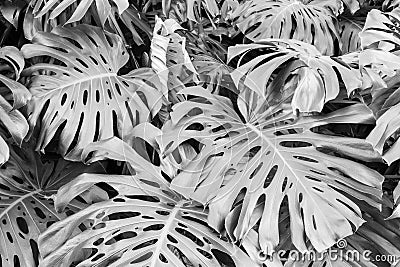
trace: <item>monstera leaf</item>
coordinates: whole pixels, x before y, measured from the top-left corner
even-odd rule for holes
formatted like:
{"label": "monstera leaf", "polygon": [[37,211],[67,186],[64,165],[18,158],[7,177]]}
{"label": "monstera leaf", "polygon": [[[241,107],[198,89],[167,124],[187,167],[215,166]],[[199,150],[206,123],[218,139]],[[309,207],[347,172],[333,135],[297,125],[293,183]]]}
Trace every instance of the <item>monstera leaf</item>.
{"label": "monstera leaf", "polygon": [[171,102],[174,103],[179,101],[176,97],[176,91],[179,91],[183,86],[184,88],[183,81],[187,78],[192,77],[196,72],[195,68],[194,68],[188,53],[185,48],[186,38],[181,36],[174,31],[180,30],[184,30],[176,21],[169,19],[163,22],[160,18],[156,17],[156,23],[154,30],[151,46],[151,62],[152,68],[156,71],[159,76],[163,86],[162,89],[166,104]]}
{"label": "monstera leaf", "polygon": [[18,20],[22,10],[27,6],[28,2],[29,1],[21,0],[17,0],[15,1],[2,1],[0,4],[0,12],[4,18],[16,28],[18,28]]}
{"label": "monstera leaf", "polygon": [[201,19],[197,16],[202,7],[206,13],[207,12],[208,16],[214,17],[218,15],[220,11],[216,0],[180,0],[176,1],[166,0],[162,0],[163,13],[167,16],[174,19],[184,21],[188,19],[192,21],[197,21]]}
{"label": "monstera leaf", "polygon": [[[237,57],[239,58],[238,67],[231,74],[234,81],[237,87],[240,81],[244,76],[244,84],[255,91],[262,97],[270,103],[279,101],[283,98],[294,93],[292,100],[292,105],[294,110],[298,109],[302,112],[321,111],[325,103],[333,99],[339,94],[340,82],[342,81],[348,93],[349,94],[362,86],[360,73],[341,60],[322,55],[314,46],[295,40],[288,40],[269,39],[252,44],[238,45],[228,48],[228,60],[231,61]],[[254,58],[254,53],[260,54]],[[276,77],[272,75],[276,73]]]}
{"label": "monstera leaf", "polygon": [[[34,14],[36,17],[40,17],[44,15],[50,11],[49,19],[53,19],[59,16],[63,12],[69,8],[73,9],[73,13],[66,23],[69,23],[78,21],[84,17],[90,7],[94,4],[94,0],[86,0],[78,2],[74,0],[73,1],[67,0],[51,0],[47,1],[41,0],[36,0]],[[112,15],[112,7],[111,3],[116,5],[120,14],[126,10],[129,6],[129,0],[96,0],[95,3],[96,7],[97,15],[100,19],[101,25],[104,25],[109,16]]]}
{"label": "monstera leaf", "polygon": [[400,43],[400,38],[398,37],[400,17],[400,9],[396,9],[387,13],[382,12],[376,9],[371,10],[368,14],[363,30],[360,34],[361,41],[361,45],[363,49],[370,47],[371,45],[388,51],[397,50]]}
{"label": "monstera leaf", "polygon": [[196,0],[190,1],[192,0],[186,0],[187,10],[187,17],[189,20],[196,21],[196,15],[195,17],[196,10],[200,5],[213,17],[214,17],[219,14],[219,8],[216,0]]}
{"label": "monstera leaf", "polygon": [[60,153],[72,160],[80,160],[81,149],[94,141],[102,140],[115,136],[124,136],[123,130],[127,125],[131,126],[150,119],[151,115],[155,115],[161,107],[161,95],[157,89],[159,81],[154,72],[145,68],[134,70],[127,74],[123,75],[118,74],[119,69],[127,62],[129,56],[122,45],[121,38],[116,35],[107,33],[96,27],[84,25],[79,25],[74,28],[57,28],[51,33],[41,33],[35,36],[33,43],[23,46],[22,51],[26,58],[41,56],[49,56],[57,60],[58,64],[39,63],[25,70],[23,74],[31,76],[30,90],[34,96],[29,106],[29,121],[33,128],[40,120],[41,124],[40,137],[37,144],[37,149],[44,149],[54,136],[57,130],[61,128],[59,147]]}
{"label": "monstera leaf", "polygon": [[316,46],[319,51],[326,55],[333,55],[340,40],[337,32],[336,17],[338,10],[337,1],[311,1],[306,5],[302,1],[292,0],[252,0],[246,1],[239,5],[231,14],[231,18],[236,26],[252,41],[259,41],[266,38],[293,39],[299,40]]}
{"label": "monstera leaf", "polygon": [[382,54],[381,56],[365,57],[363,59],[374,58],[370,68],[380,75],[382,86],[375,88],[371,91],[372,100],[369,106],[377,119],[376,125],[367,138],[367,141],[371,143],[375,149],[381,153],[386,162],[390,164],[399,158],[398,153],[400,146],[398,140],[399,123],[394,119],[399,113],[400,107],[398,97],[400,91],[398,90],[400,61],[396,51],[400,44],[398,23],[400,20],[400,10],[396,9],[388,13],[383,13],[377,10],[371,10],[368,15],[364,29],[360,35],[362,44],[364,51],[372,51],[371,47],[377,47],[374,53],[378,53]]}
{"label": "monstera leaf", "polygon": [[[150,38],[151,38],[151,34],[152,32],[150,26],[146,20],[145,19],[145,14],[142,13],[137,10],[137,8],[132,5],[121,14],[119,16],[121,20],[129,30],[132,35],[132,38],[137,45],[141,45],[144,44],[143,40],[139,33],[138,32],[135,27],[139,28],[141,30]],[[113,9],[115,14],[118,10]]]}
{"label": "monstera leaf", "polygon": [[368,94],[369,96],[366,101],[376,118],[377,118],[385,112],[390,105],[391,101],[385,103],[389,96],[395,89],[398,78],[397,72],[398,73],[400,69],[400,57],[393,53],[380,49],[365,49],[350,53],[349,53],[339,57],[339,59],[359,71],[361,75],[362,84],[360,92],[364,94]]}
{"label": "monstera leaf", "polygon": [[[108,144],[109,141],[105,141],[103,147],[108,147],[110,148],[107,154],[107,158],[119,158],[113,155],[116,155],[124,150],[125,159],[135,171],[137,174],[137,169],[147,165],[138,161],[138,157],[133,155],[137,153],[149,162],[153,162],[154,163],[152,155],[148,153],[148,145],[150,145],[159,158],[159,168],[153,168],[152,169],[156,171],[158,176],[161,177],[163,173],[167,175],[169,180],[173,179],[181,169],[185,168],[197,154],[193,146],[189,144],[183,144],[176,149],[173,153],[160,158],[161,152],[161,147],[156,138],[162,135],[162,130],[147,122],[134,127],[125,140],[130,146],[126,146],[125,143],[118,140],[113,140],[114,144]],[[87,148],[86,153],[91,152],[93,148]],[[102,150],[99,145],[96,153],[98,156],[98,151]],[[149,172],[150,168],[146,166],[144,169]],[[165,180],[158,177],[158,182]],[[124,148],[121,150],[117,145]]]}
{"label": "monstera leaf", "polygon": [[390,9],[394,9],[400,6],[400,1],[398,0],[385,0],[382,5],[384,11],[385,10]]}
{"label": "monstera leaf", "polygon": [[[218,94],[222,89],[226,89],[234,91],[237,93],[237,89],[230,74],[234,69],[226,63],[226,56],[228,51],[227,48],[221,45],[211,38],[207,37],[199,38],[199,35],[187,33],[186,35],[187,39],[187,50],[193,65],[198,75],[198,85],[206,88],[211,92]],[[223,3],[227,4],[228,0]],[[215,34],[213,30],[211,34]]]}
{"label": "monstera leaf", "polygon": [[[399,158],[400,144],[398,140],[399,135],[398,135],[400,127],[399,121],[395,119],[400,113],[400,104],[396,102],[396,104],[392,106],[381,116],[377,120],[375,128],[371,132],[367,138],[367,141],[372,144],[375,149],[379,152],[388,164],[391,164]],[[397,97],[399,90],[395,90],[390,97]],[[388,142],[392,143],[390,147],[385,146],[390,143]],[[393,101],[389,99],[388,102]],[[397,102],[399,100],[394,100]]]}
{"label": "monstera leaf", "polygon": [[[25,118],[18,109],[26,104],[30,100],[31,96],[30,91],[21,84],[16,81],[24,67],[24,59],[20,51],[14,47],[2,47],[0,50],[0,65],[2,68],[0,75],[0,123],[3,124],[8,131],[15,142],[20,145],[27,134],[29,129],[29,126]],[[2,136],[0,136],[0,165],[9,159],[9,151],[5,142]],[[13,100],[12,104],[8,101]]]}
{"label": "monstera leaf", "polygon": [[53,223],[81,209],[82,205],[78,202],[71,202],[65,210],[61,213],[57,213],[53,206],[53,200],[49,196],[55,193],[60,186],[70,181],[83,172],[100,171],[100,165],[93,165],[87,168],[83,164],[73,163],[62,160],[47,160],[41,159],[40,155],[32,150],[27,144],[21,148],[14,146],[10,146],[10,160],[3,165],[0,170],[0,266],[37,266],[39,259],[37,242],[39,235]]}
{"label": "monstera leaf", "polygon": [[[192,202],[185,199],[152,179],[147,180],[145,176],[103,175],[85,174],[80,176],[72,182],[62,187],[56,197],[56,209],[63,209],[74,196],[88,189],[96,183],[105,182],[119,193],[115,198],[93,204],[87,208],[51,226],[40,238],[40,246],[41,252],[45,257],[40,266],[68,266],[72,264],[87,265],[105,265],[112,264],[118,266],[136,265],[141,266],[172,266],[176,267],[195,266],[257,266],[243,251],[228,241],[220,238],[207,224],[207,213],[202,206],[197,206]],[[78,226],[83,225],[90,225],[80,233]]]}
{"label": "monstera leaf", "polygon": [[[200,153],[171,181],[171,188],[187,197],[205,204],[209,204],[210,212],[208,219],[211,226],[217,230],[230,229],[237,240],[243,238],[250,229],[252,215],[257,205],[261,203],[262,211],[259,232],[259,241],[261,249],[267,253],[272,253],[279,242],[278,214],[282,201],[288,199],[293,244],[301,251],[307,250],[305,238],[309,239],[314,248],[319,251],[329,248],[340,238],[350,235],[364,222],[359,208],[347,195],[360,199],[376,207],[380,206],[382,176],[377,172],[363,165],[360,161],[381,161],[380,157],[365,140],[342,136],[334,136],[316,132],[316,128],[334,124],[373,123],[371,112],[362,104],[353,105],[324,115],[305,117],[296,117],[288,105],[270,106],[251,90],[244,90],[237,100],[240,114],[236,112],[230,101],[223,97],[210,94],[208,91],[197,88],[190,88],[181,92],[198,97],[175,105],[171,114],[171,119],[163,128],[164,134],[158,138],[162,148],[162,153],[166,155],[184,141],[194,138],[203,145]],[[243,206],[239,211],[234,208],[241,202]]]}
{"label": "monstera leaf", "polygon": [[210,92],[217,93],[217,95],[221,88],[226,88],[231,90],[237,92],[237,91],[233,82],[230,74],[233,70],[230,66],[226,65],[222,60],[215,58],[210,55],[204,54],[200,54],[196,55],[192,55],[193,61],[193,65],[199,74],[200,82],[204,84],[203,86],[207,88]]}
{"label": "monstera leaf", "polygon": [[396,220],[384,220],[390,213],[390,209],[385,205],[382,213],[375,209],[365,208],[366,212],[363,213],[363,217],[367,222],[358,229],[355,234],[339,241],[334,247],[328,250],[323,254],[316,254],[315,259],[304,257],[305,260],[301,262],[290,259],[286,262],[285,267],[314,267],[325,266],[340,267],[344,266],[359,267],[375,267],[396,266],[400,261],[400,248],[399,244],[400,236],[400,221]]}
{"label": "monstera leaf", "polygon": [[392,215],[390,217],[391,219],[395,218],[399,218],[400,216],[400,183],[398,183],[398,184],[394,190],[393,193],[394,202],[396,206],[396,207],[393,211]]}
{"label": "monstera leaf", "polygon": [[[125,136],[124,141],[115,137],[105,140],[96,142],[89,145],[83,150],[83,158],[87,158],[90,153],[93,156],[85,163],[92,163],[100,160],[111,159],[128,163],[131,174],[145,175],[148,179],[152,179],[158,183],[162,183],[168,186],[168,181],[172,180],[180,170],[190,163],[197,153],[193,147],[187,144],[180,145],[172,154],[161,157],[161,148],[156,138],[162,135],[162,131],[151,124],[146,122],[136,126]],[[153,150],[153,154],[149,154],[147,145],[151,146]],[[158,163],[153,162],[155,152],[158,157]],[[164,175],[168,175],[168,179],[164,179]]]}
{"label": "monstera leaf", "polygon": [[[380,153],[388,164],[390,164],[397,160],[399,157],[400,142],[398,142],[398,136],[400,125],[395,118],[400,114],[400,104],[399,97],[400,91],[398,87],[397,79],[397,73],[392,70],[394,82],[389,79],[388,82],[389,86],[382,87],[371,90],[372,100],[369,106],[374,113],[375,117],[377,118],[376,125],[367,138],[367,141],[372,144],[375,149]],[[397,65],[400,59],[397,56]]]}
{"label": "monstera leaf", "polygon": [[342,54],[358,51],[361,46],[361,40],[359,34],[363,29],[365,18],[353,16],[354,17],[347,17],[343,16],[339,22],[339,33],[342,44]]}
{"label": "monstera leaf", "polygon": [[[290,224],[288,211],[286,206],[281,207],[280,214],[279,227],[282,234],[282,240],[279,246],[279,252],[275,253],[274,257],[266,259],[266,255],[259,253],[260,246],[254,243],[255,251],[253,256],[258,263],[267,263],[274,267],[319,267],[323,266],[340,267],[344,266],[351,267],[380,267],[389,266],[388,264],[396,265],[400,259],[400,247],[398,243],[400,236],[400,224],[398,220],[385,220],[391,210],[385,203],[382,211],[369,207],[362,203],[356,201],[363,211],[363,218],[367,221],[354,234],[344,239],[340,239],[334,246],[321,252],[317,252],[312,250],[304,254],[291,247],[290,231],[288,231]],[[257,239],[258,232],[252,229],[248,235],[252,238],[247,238],[244,242],[250,242]],[[384,202],[390,203],[390,200],[386,197]],[[259,217],[259,212],[255,212],[255,217]],[[262,209],[258,205],[256,209]]]}
{"label": "monstera leaf", "polygon": [[[23,29],[25,38],[31,41],[36,34],[42,32],[51,32],[55,28],[65,25],[67,23],[69,15],[71,15],[76,9],[78,5],[76,1],[70,5],[66,12],[64,10],[65,15],[61,15],[54,18],[50,20],[51,13],[45,13],[40,16],[34,16],[42,6],[44,1],[40,0],[33,0],[27,7],[24,18],[23,23]],[[79,21],[79,23],[85,24],[90,24],[94,21],[98,24],[100,24],[99,19],[91,12],[87,12]],[[72,13],[67,13],[70,11]]]}
{"label": "monstera leaf", "polygon": [[[144,44],[143,40],[135,27],[137,27],[151,38],[151,30],[147,22],[144,18],[144,14],[140,12],[132,5],[126,5],[124,0],[115,1],[123,4],[123,7],[116,5],[107,6],[108,2],[104,5],[100,2],[96,1],[96,5],[100,5],[107,9],[106,13],[99,14],[95,9],[95,5],[91,5],[92,1],[88,0],[84,5],[88,5],[86,10],[79,10],[80,2],[74,1],[67,3],[67,7],[63,2],[52,11],[38,13],[43,6],[43,1],[34,1],[29,5],[23,23],[25,38],[32,40],[35,34],[41,31],[49,32],[56,27],[63,26],[70,23],[89,24],[103,27],[105,30],[120,34],[128,38],[132,38],[135,43],[139,46]],[[126,31],[122,32],[117,20],[123,23],[129,31],[130,35]],[[53,5],[58,5],[57,1],[52,1]],[[105,19],[109,24],[104,25]],[[51,3],[48,0],[46,4]],[[55,15],[55,10],[58,10]]]}

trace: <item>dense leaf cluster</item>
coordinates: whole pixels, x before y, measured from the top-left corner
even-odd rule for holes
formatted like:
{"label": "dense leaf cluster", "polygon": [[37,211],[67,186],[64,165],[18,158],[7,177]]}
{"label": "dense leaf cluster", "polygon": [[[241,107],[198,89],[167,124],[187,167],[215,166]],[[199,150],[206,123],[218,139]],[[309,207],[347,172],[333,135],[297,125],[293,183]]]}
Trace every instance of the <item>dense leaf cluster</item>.
{"label": "dense leaf cluster", "polygon": [[[2,0],[0,4],[0,266],[181,266],[246,266],[398,266],[400,262],[400,178],[400,1],[391,0],[56,0]],[[294,254],[321,253],[322,257],[299,261],[289,257]],[[369,256],[356,259],[347,257],[355,253]],[[342,252],[332,258],[327,251],[338,250]]]}

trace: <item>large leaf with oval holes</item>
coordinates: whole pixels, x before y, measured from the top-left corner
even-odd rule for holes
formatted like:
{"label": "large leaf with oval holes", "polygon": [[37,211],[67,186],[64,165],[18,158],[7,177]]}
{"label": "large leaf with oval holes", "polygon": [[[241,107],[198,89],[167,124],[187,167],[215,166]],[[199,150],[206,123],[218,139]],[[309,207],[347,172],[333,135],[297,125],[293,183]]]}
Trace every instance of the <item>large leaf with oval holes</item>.
{"label": "large leaf with oval holes", "polygon": [[342,81],[349,95],[356,89],[362,87],[361,77],[359,71],[350,67],[350,66],[340,59],[322,55],[314,46],[300,41],[291,40],[267,39],[251,44],[237,45],[229,48],[228,53],[228,60],[231,61],[238,59],[238,66],[232,73],[233,80],[237,86],[242,78],[244,78],[244,84],[255,91],[268,102],[272,104],[280,101],[290,95],[294,94],[292,100],[293,110],[299,109],[302,112],[321,111],[325,103],[335,98],[339,94],[340,84]]}
{"label": "large leaf with oval holes", "polygon": [[[18,82],[19,76],[24,67],[24,59],[22,53],[17,48],[9,46],[0,48],[0,65],[1,69],[0,76],[0,122],[7,130],[10,133],[13,140],[20,145],[27,134],[29,129],[28,123],[23,115],[18,109],[25,105],[30,100],[31,95],[27,88]],[[9,150],[2,136],[0,136],[0,165],[9,159]]]}
{"label": "large leaf with oval holes", "polygon": [[[338,239],[352,234],[364,221],[361,217],[361,212],[357,205],[345,195],[349,195],[363,200],[376,207],[380,206],[382,175],[360,163],[360,161],[381,161],[380,157],[364,139],[341,136],[334,136],[316,132],[316,127],[325,127],[336,124],[373,123],[371,112],[362,104],[353,105],[325,115],[296,118],[288,104],[271,107],[251,90],[244,90],[238,98],[239,115],[235,110],[229,100],[197,88],[191,88],[181,92],[198,97],[175,105],[171,114],[171,121],[163,126],[164,134],[158,138],[164,155],[172,151],[181,143],[192,138],[198,140],[203,146],[199,154],[171,181],[171,188],[187,197],[209,205],[210,211],[208,219],[211,226],[218,230],[231,229],[236,239],[242,239],[250,229],[252,215],[258,203],[263,203],[259,232],[259,242],[263,251],[270,253],[274,250],[279,242],[278,215],[282,200],[288,199],[293,244],[301,251],[306,251],[306,238],[310,240],[315,249],[320,251],[333,245]],[[243,206],[239,211],[233,208],[241,202]]]}
{"label": "large leaf with oval holes", "polygon": [[[33,40],[33,44],[24,45],[22,51],[26,58],[41,56],[49,56],[58,60],[58,64],[39,63],[25,70],[24,75],[31,75],[31,84],[29,85],[33,98],[29,106],[29,122],[33,127],[40,121],[42,125],[39,139],[37,145],[37,149],[44,149],[56,134],[57,129],[62,129],[60,135],[59,150],[61,154],[72,160],[80,160],[80,153],[83,147],[94,141],[102,140],[115,136],[124,136],[123,129],[126,125],[131,126],[150,119],[161,107],[161,95],[152,82],[159,83],[155,73],[150,69],[145,68],[134,70],[125,75],[119,75],[118,71],[127,61],[129,57],[119,36],[105,32],[96,27],[85,25],[80,25],[74,28],[57,28],[50,33],[38,33]],[[38,71],[46,71],[42,74],[37,74]]]}
{"label": "large leaf with oval holes", "polygon": [[[114,198],[93,204],[85,209],[51,226],[40,238],[40,248],[45,260],[39,266],[68,266],[73,263],[79,266],[158,266],[172,266],[176,267],[195,266],[257,266],[242,250],[225,239],[221,239],[218,234],[207,225],[207,212],[203,207],[198,206],[174,193],[161,184],[146,179],[146,175],[142,176],[107,175],[83,174],[60,189],[56,197],[56,205],[57,209],[63,209],[73,197],[91,188],[95,183],[105,182],[120,194]],[[79,225],[90,225],[83,232],[78,231]]]}
{"label": "large leaf with oval holes", "polygon": [[292,0],[253,0],[249,1],[245,1],[236,8],[231,15],[231,18],[237,26],[247,37],[253,41],[258,41],[267,38],[292,39],[296,39],[316,46],[321,53],[329,55],[333,55],[338,47],[340,38],[339,38],[336,27],[336,17],[338,10],[337,1],[311,1],[307,4],[302,3],[302,1]]}
{"label": "large leaf with oval holes", "polygon": [[39,235],[53,223],[81,209],[82,205],[78,202],[73,202],[65,209],[63,213],[57,213],[53,206],[53,200],[49,196],[55,193],[59,187],[68,182],[83,172],[99,171],[100,165],[93,165],[89,167],[82,164],[72,163],[62,160],[50,160],[41,159],[38,153],[33,151],[29,146],[25,145],[21,148],[14,146],[10,146],[10,160],[5,163],[0,169],[0,266],[37,266],[39,258],[37,242]]}

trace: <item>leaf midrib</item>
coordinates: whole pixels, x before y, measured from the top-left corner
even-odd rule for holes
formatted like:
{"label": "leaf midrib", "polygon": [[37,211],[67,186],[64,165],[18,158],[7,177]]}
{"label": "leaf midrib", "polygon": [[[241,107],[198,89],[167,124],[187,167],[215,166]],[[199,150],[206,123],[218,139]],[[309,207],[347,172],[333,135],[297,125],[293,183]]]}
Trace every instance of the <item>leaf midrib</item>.
{"label": "leaf midrib", "polygon": [[[75,80],[74,81],[61,86],[54,89],[55,90],[59,90],[70,87],[71,86],[82,83],[86,81],[90,81],[92,80],[99,79],[107,77],[116,77],[119,75],[116,73],[105,73],[97,75],[86,77],[81,79]],[[52,92],[53,90],[49,91]]]}
{"label": "leaf midrib", "polygon": [[2,218],[4,216],[13,208],[19,203],[20,203],[25,199],[30,197],[41,192],[43,190],[39,189],[38,189],[20,197],[6,208],[1,214],[0,212],[0,218]]}
{"label": "leaf midrib", "polygon": [[152,260],[149,266],[152,267],[157,267],[157,260],[159,259],[159,255],[166,239],[168,234],[170,233],[170,229],[173,223],[176,218],[177,213],[180,211],[183,204],[183,201],[179,201],[175,206],[169,216],[161,232],[155,251],[153,255]]}
{"label": "leaf midrib", "polygon": [[[315,208],[319,210],[321,214],[325,213],[320,209],[319,205],[315,201],[313,197],[311,197],[313,195],[308,189],[302,182],[302,180],[295,172],[290,166],[290,165],[286,160],[285,158],[271,141],[264,135],[262,131],[258,129],[253,125],[249,123],[246,123],[246,126],[259,136],[262,140],[266,141],[268,145],[272,147],[275,152],[281,159],[286,168],[288,168],[292,174],[293,174],[296,179],[297,184],[295,185],[300,184],[304,191],[310,196],[311,200],[315,203]],[[335,232],[330,228],[330,224],[329,223],[327,224],[332,232]]]}

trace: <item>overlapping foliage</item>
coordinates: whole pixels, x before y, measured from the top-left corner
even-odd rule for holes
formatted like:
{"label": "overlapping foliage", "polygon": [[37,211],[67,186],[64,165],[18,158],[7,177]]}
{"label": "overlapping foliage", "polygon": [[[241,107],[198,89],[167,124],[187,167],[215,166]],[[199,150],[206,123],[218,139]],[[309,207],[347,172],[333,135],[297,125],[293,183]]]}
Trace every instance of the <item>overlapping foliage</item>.
{"label": "overlapping foliage", "polygon": [[[361,266],[395,266],[400,263],[400,172],[399,168],[400,148],[400,89],[400,1],[311,0],[4,0],[0,7],[0,266]],[[300,262],[274,252],[323,253],[337,249],[347,253],[368,253],[369,258],[358,259],[321,257]]]}

